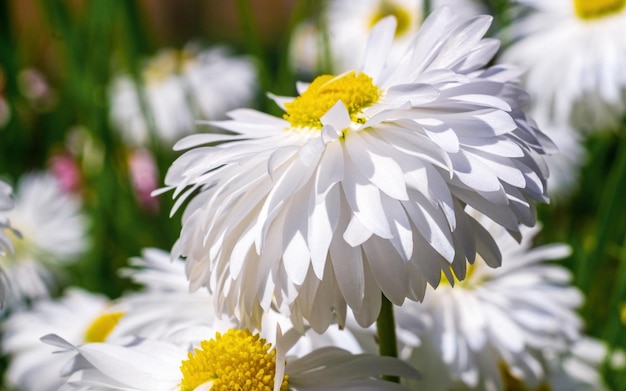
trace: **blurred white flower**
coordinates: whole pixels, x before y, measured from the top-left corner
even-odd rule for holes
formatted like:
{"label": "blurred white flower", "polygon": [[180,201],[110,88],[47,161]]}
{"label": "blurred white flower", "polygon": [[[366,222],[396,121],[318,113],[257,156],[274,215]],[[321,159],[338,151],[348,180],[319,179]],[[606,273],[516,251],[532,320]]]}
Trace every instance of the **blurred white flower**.
{"label": "blurred white flower", "polygon": [[0,255],[6,255],[6,251],[13,252],[13,245],[11,239],[7,234],[15,232],[14,231],[7,216],[6,212],[14,208],[15,204],[12,195],[12,187],[5,182],[0,180]]}
{"label": "blurred white flower", "polygon": [[599,369],[608,354],[606,347],[601,341],[586,337],[582,337],[573,344],[569,351],[564,354],[546,352],[543,357],[546,362],[548,380],[546,382],[549,386],[548,390],[561,391],[604,391],[608,390],[602,379]]}
{"label": "blurred white flower", "polygon": [[25,298],[34,299],[47,296],[57,283],[54,273],[59,267],[73,263],[87,248],[87,233],[86,218],[82,213],[80,199],[64,191],[54,175],[46,172],[25,174],[21,177],[16,187],[14,208],[5,214],[11,221],[12,227],[19,231],[23,239],[15,243],[15,253],[0,258],[0,263],[6,272],[11,286],[12,302],[19,303]]}
{"label": "blurred white flower", "polygon": [[[11,239],[8,235],[10,233],[14,234],[11,236],[19,235],[19,233],[12,228],[10,222],[5,213],[14,207],[14,201],[11,196],[12,192],[12,188],[6,183],[0,180],[0,256],[5,256],[7,251],[11,253],[13,252],[13,245]],[[8,279],[0,263],[0,309],[2,309],[10,291]]]}
{"label": "blurred white flower", "polygon": [[419,342],[407,340],[406,354],[423,375],[422,387],[433,390],[462,389],[490,390],[517,389],[506,387],[518,382],[531,391],[547,380],[548,369],[544,363],[544,351],[562,355],[570,353],[574,342],[580,338],[582,323],[575,311],[582,302],[582,294],[571,285],[571,273],[565,268],[549,261],[566,257],[570,251],[565,244],[554,244],[531,248],[532,239],[540,229],[536,227],[522,230],[523,238],[520,243],[514,240],[505,229],[481,216],[480,221],[494,237],[502,253],[502,266],[496,269],[490,268],[480,258],[468,269],[466,278],[462,281],[454,280],[454,287],[444,282],[436,289],[427,291],[423,303],[408,302],[396,310],[397,327],[406,334],[418,336]]}
{"label": "blurred white flower", "polygon": [[[181,51],[171,50],[162,50],[148,62],[143,72],[140,87],[130,76],[122,75],[114,80],[111,89],[111,118],[127,143],[134,146],[146,146],[150,138],[150,122],[154,127],[156,139],[167,144],[195,130],[195,120],[221,119],[228,110],[248,104],[256,94],[256,83],[254,66],[249,58],[241,57],[232,57],[224,48],[216,48],[200,51],[190,46]],[[143,89],[148,118],[144,116],[139,93]]]}
{"label": "blurred white flower", "polygon": [[403,390],[398,384],[380,380],[377,376],[382,374],[417,378],[417,372],[402,361],[393,358],[364,354],[354,355],[344,350],[333,347],[322,348],[302,357],[286,357],[283,338],[279,330],[275,338],[269,340],[247,330],[234,329],[216,330],[205,327],[204,331],[210,339],[198,340],[193,347],[184,347],[166,340],[155,340],[140,338],[130,338],[114,343],[90,343],[78,346],[74,346],[55,335],[48,335],[42,340],[68,351],[74,351],[78,356],[64,368],[68,383],[59,390],[93,390],[123,391],[262,390],[286,391],[375,389],[380,390]]}
{"label": "blurred white flower", "polygon": [[626,112],[626,35],[626,2],[622,0],[595,1],[589,0],[553,0],[549,1],[527,0],[517,1],[532,8],[528,16],[515,20],[511,28],[511,33],[516,40],[503,54],[502,61],[518,64],[526,70],[525,85],[532,96],[535,105],[549,108],[549,121],[584,129],[604,129],[616,126]]}
{"label": "blurred white flower", "polygon": [[503,66],[484,68],[498,48],[498,40],[482,38],[492,19],[486,16],[463,19],[444,6],[430,16],[400,64],[384,63],[394,36],[395,19],[386,17],[373,30],[363,68],[336,76],[322,75],[308,86],[299,85],[302,94],[298,98],[274,97],[286,112],[283,119],[243,108],[230,113],[232,120],[213,123],[235,134],[195,134],[180,141],[174,148],[183,149],[223,140],[219,146],[198,147],[185,153],[172,164],[164,182],[178,199],[172,212],[191,196],[183,216],[182,231],[171,252],[187,258],[187,273],[192,291],[206,285],[215,294],[218,311],[236,315],[245,324],[259,325],[261,316],[274,302],[281,311],[290,311],[295,324],[306,319],[317,332],[325,330],[333,321],[343,325],[347,306],[351,308],[362,326],[373,324],[379,312],[382,293],[396,305],[407,299],[421,300],[427,283],[437,287],[443,270],[449,273],[449,264],[462,277],[468,259],[471,264],[477,252],[492,266],[500,265],[500,253],[488,232],[464,212],[465,203],[474,206],[514,233],[521,224],[535,224],[535,201],[546,202],[545,186],[547,167],[541,156],[551,144],[522,110],[528,96],[516,86],[517,70]]}
{"label": "blurred white flower", "polygon": [[23,390],[56,391],[63,383],[59,373],[70,356],[52,353],[59,349],[39,341],[42,336],[52,333],[62,334],[70,343],[81,344],[89,341],[104,340],[113,329],[120,313],[111,309],[109,300],[105,297],[76,288],[70,288],[61,299],[42,299],[34,303],[32,309],[12,312],[2,325],[2,351],[10,358],[5,377],[10,386]]}

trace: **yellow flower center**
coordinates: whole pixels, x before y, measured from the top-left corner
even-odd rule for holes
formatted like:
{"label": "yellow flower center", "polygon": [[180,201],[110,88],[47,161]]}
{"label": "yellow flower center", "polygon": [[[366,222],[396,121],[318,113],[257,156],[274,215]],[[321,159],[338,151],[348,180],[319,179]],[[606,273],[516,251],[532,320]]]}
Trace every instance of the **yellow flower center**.
{"label": "yellow flower center", "polygon": [[143,72],[144,79],[147,84],[157,84],[178,73],[181,73],[185,67],[194,59],[192,52],[170,49],[168,50],[163,50],[148,62]]}
{"label": "yellow flower center", "polygon": [[[188,353],[188,359],[183,361],[180,368],[183,376],[180,386],[181,391],[192,391],[202,384],[211,383],[210,391],[272,391],[274,385],[276,361],[275,352],[268,343],[257,334],[253,335],[249,330],[231,329],[224,334],[217,333],[214,339],[201,342],[201,348]],[[281,387],[281,391],[286,391],[288,386],[288,377],[284,376]]]}
{"label": "yellow flower center", "polygon": [[99,316],[90,324],[85,333],[84,340],[88,343],[104,342],[108,336],[116,326],[125,313],[119,311],[117,312],[112,312],[103,314]]}
{"label": "yellow flower center", "polygon": [[454,272],[454,271],[450,266],[450,272],[453,277],[453,281],[454,285],[448,279],[442,270],[441,275],[440,285],[444,284],[449,286],[459,286],[465,289],[470,289],[475,286],[479,284],[482,280],[478,281],[472,281],[472,277],[477,266],[476,267],[477,262],[482,262],[481,258],[477,256],[473,264],[467,264],[465,278],[462,280],[459,279]]}
{"label": "yellow flower center", "polygon": [[582,19],[586,20],[604,17],[605,16],[622,11],[626,5],[626,0],[574,0],[574,7],[577,15]]}
{"label": "yellow flower center", "polygon": [[391,1],[382,1],[377,8],[372,14],[369,21],[369,27],[371,28],[382,19],[387,16],[395,16],[397,23],[395,34],[396,38],[403,35],[409,31],[412,23],[412,16],[410,11],[403,7]]}
{"label": "yellow flower center", "polygon": [[323,75],[316,78],[303,93],[292,101],[285,104],[286,112],[283,117],[294,127],[301,128],[307,127],[322,129],[321,116],[322,118],[340,99],[348,111],[353,122],[363,123],[367,120],[362,113],[364,109],[377,102],[382,94],[381,90],[373,84],[372,78],[365,74],[352,71],[338,76]]}

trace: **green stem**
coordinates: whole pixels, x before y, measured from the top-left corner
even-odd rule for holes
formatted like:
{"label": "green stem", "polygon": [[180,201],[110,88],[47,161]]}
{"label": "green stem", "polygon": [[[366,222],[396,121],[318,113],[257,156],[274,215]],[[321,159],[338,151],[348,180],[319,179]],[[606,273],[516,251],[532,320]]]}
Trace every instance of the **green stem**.
{"label": "green stem", "polygon": [[[382,297],[381,309],[376,322],[379,348],[379,353],[381,356],[398,357],[397,350],[397,342],[395,330],[395,323],[393,309],[393,305],[383,294]],[[400,379],[395,376],[383,376],[383,379],[393,382],[399,383]]]}

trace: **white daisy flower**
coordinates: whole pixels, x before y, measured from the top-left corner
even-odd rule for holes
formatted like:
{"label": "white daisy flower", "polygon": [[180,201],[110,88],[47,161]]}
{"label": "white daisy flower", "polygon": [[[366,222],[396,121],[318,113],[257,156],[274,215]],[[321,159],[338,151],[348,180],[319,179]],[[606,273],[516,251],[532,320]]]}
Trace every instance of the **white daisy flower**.
{"label": "white daisy flower", "polygon": [[93,343],[75,346],[54,335],[45,336],[42,340],[68,351],[76,351],[77,357],[66,368],[67,383],[61,390],[153,391],[232,390],[267,390],[282,391],[375,389],[380,390],[397,390],[404,389],[398,384],[384,381],[376,377],[382,374],[415,378],[419,375],[414,369],[397,359],[364,354],[354,355],[344,350],[333,347],[322,348],[302,357],[286,357],[283,337],[278,332],[276,348],[264,338],[247,330],[229,329],[224,332],[217,331],[212,339],[199,341],[190,349],[165,340],[154,340],[139,338],[130,338],[120,343]]}
{"label": "white daisy flower", "polygon": [[503,53],[503,61],[515,63],[526,69],[525,84],[536,105],[550,108],[550,120],[559,123],[570,123],[576,127],[602,129],[616,126],[626,112],[626,23],[626,0],[554,0],[548,1],[518,0],[518,2],[532,7],[533,11],[526,17],[516,21],[512,26],[512,34],[518,39]]}
{"label": "white daisy flower", "polygon": [[504,386],[519,383],[531,389],[546,381],[547,371],[542,352],[547,351],[563,354],[571,350],[573,342],[580,338],[582,322],[575,312],[582,302],[582,294],[571,285],[571,273],[564,267],[547,262],[567,256],[570,250],[565,244],[554,244],[530,248],[532,238],[540,228],[522,229],[523,239],[520,244],[512,239],[506,230],[482,217],[481,222],[494,237],[502,252],[503,259],[501,268],[493,269],[480,260],[469,268],[465,280],[453,284],[443,283],[435,290],[429,289],[422,303],[408,302],[396,309],[396,325],[404,334],[411,333],[419,337],[419,343],[404,341],[416,346],[414,351],[408,345],[405,351],[410,354],[411,362],[419,368],[423,376],[424,389],[445,390],[454,385],[455,389],[500,390],[508,388]]}
{"label": "white daisy flower", "polygon": [[15,208],[6,214],[14,228],[19,231],[24,239],[13,243],[16,247],[13,254],[0,258],[0,264],[4,269],[11,283],[12,299],[16,303],[25,298],[33,299],[48,296],[50,289],[56,285],[56,279],[53,273],[58,267],[75,262],[87,247],[87,232],[86,219],[81,210],[81,200],[74,195],[63,191],[59,183],[51,173],[31,173],[22,177],[17,185],[15,195]]}
{"label": "white daisy flower", "polygon": [[111,309],[109,300],[103,296],[94,294],[77,288],[69,288],[62,298],[56,300],[48,299],[37,300],[31,309],[13,312],[2,324],[2,352],[10,357],[5,377],[9,385],[23,390],[56,391],[63,384],[59,374],[63,366],[69,357],[65,355],[52,355],[56,348],[40,342],[39,338],[50,333],[62,334],[67,340],[75,344],[102,341],[107,338],[119,318],[120,313]]}
{"label": "white daisy flower", "polygon": [[[181,51],[163,50],[145,66],[142,80],[147,108],[159,140],[170,143],[184,135],[191,133],[195,126],[195,119],[221,119],[228,110],[248,103],[253,97],[256,91],[256,86],[254,66],[248,58],[229,56],[223,48],[215,48],[199,52],[191,47]],[[138,87],[130,76],[120,76],[114,80],[111,90],[111,117],[114,124],[122,131],[122,135],[129,144],[137,146],[146,145],[150,137],[149,126],[142,109],[138,93]]]}
{"label": "white daisy flower", "polygon": [[206,285],[216,296],[217,311],[235,315],[246,324],[259,325],[261,315],[274,303],[283,311],[290,309],[295,324],[305,318],[317,332],[325,330],[331,322],[344,323],[346,310],[349,306],[362,326],[373,324],[381,306],[381,292],[396,305],[407,299],[421,300],[427,283],[437,287],[442,271],[452,265],[458,275],[463,277],[466,261],[473,262],[477,251],[492,267],[500,264],[500,254],[490,234],[463,210],[468,203],[515,233],[521,224],[535,224],[535,201],[546,201],[545,188],[547,168],[541,156],[546,139],[522,111],[528,96],[515,85],[516,70],[501,66],[483,69],[498,47],[498,40],[481,38],[490,25],[490,16],[461,19],[448,8],[441,8],[430,16],[399,64],[385,64],[387,52],[394,36],[395,19],[383,19],[373,30],[363,68],[336,76],[319,76],[296,98],[274,98],[287,111],[282,119],[244,108],[230,113],[232,120],[214,124],[235,134],[197,134],[181,140],[175,148],[182,149],[218,141],[227,141],[217,146],[199,147],[188,151],[171,165],[165,181],[178,199],[173,211],[194,194],[184,213],[181,234],[173,248],[173,256],[186,256],[187,273],[192,291]]}

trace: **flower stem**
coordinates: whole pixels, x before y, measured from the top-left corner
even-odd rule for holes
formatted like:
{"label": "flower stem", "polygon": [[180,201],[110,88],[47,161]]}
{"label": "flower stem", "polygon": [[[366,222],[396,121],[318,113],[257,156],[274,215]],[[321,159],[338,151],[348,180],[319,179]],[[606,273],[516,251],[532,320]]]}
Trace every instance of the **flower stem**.
{"label": "flower stem", "polygon": [[[397,343],[395,329],[395,323],[393,309],[393,305],[383,294],[382,297],[381,309],[376,322],[379,350],[379,355],[384,356],[397,357]],[[400,381],[399,377],[393,376],[383,376],[383,379],[393,382],[399,383]]]}

